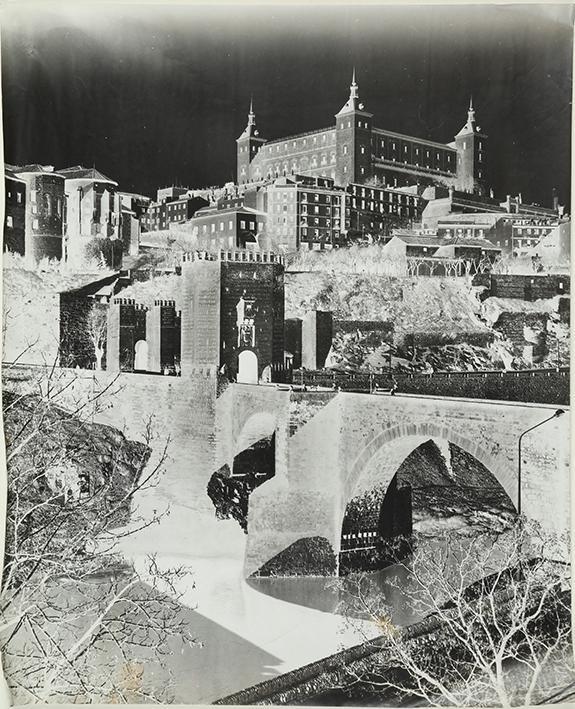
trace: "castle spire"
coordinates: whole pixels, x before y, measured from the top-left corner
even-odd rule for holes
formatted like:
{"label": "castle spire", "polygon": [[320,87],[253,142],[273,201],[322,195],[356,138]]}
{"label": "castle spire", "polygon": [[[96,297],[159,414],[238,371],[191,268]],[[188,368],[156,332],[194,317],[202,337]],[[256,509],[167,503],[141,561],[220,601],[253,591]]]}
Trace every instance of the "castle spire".
{"label": "castle spire", "polygon": [[340,112],[346,112],[350,110],[362,110],[363,106],[360,104],[359,93],[359,89],[358,85],[356,81],[356,76],[355,67],[353,67],[352,76],[352,80],[350,86],[350,91],[349,98],[340,111]]}
{"label": "castle spire", "polygon": [[470,96],[470,100],[468,112],[468,121],[467,121],[470,125],[475,123],[475,112],[473,106],[473,101],[472,96]]}
{"label": "castle spire", "polygon": [[256,136],[257,135],[255,118],[255,114],[253,108],[253,94],[250,100],[250,105],[248,115],[248,119],[246,127],[240,137],[241,138]]}
{"label": "castle spire", "polygon": [[457,135],[462,135],[471,133],[475,133],[477,129],[476,126],[475,111],[473,105],[473,99],[471,95],[469,105],[467,119],[466,123]]}
{"label": "castle spire", "polygon": [[359,99],[359,95],[358,86],[356,82],[355,66],[354,68],[353,66],[352,81],[350,87],[350,100],[357,100]]}

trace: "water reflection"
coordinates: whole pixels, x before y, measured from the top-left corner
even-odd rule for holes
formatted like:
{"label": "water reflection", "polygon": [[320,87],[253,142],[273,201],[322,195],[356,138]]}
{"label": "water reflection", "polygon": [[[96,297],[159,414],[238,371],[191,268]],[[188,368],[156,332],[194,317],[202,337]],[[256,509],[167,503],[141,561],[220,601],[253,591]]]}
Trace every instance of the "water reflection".
{"label": "water reflection", "polygon": [[[256,577],[248,579],[247,583],[254,589],[279,600],[315,609],[324,612],[344,615],[364,620],[368,618],[368,613],[356,607],[346,589],[353,585],[354,575],[342,579],[330,577]],[[405,626],[421,620],[410,603],[410,597],[414,596],[409,590],[414,586],[410,570],[410,559],[406,559],[402,564],[393,565],[381,570],[362,574],[362,586],[372,599],[376,596],[381,605],[389,606],[391,613],[391,621],[397,626]]]}

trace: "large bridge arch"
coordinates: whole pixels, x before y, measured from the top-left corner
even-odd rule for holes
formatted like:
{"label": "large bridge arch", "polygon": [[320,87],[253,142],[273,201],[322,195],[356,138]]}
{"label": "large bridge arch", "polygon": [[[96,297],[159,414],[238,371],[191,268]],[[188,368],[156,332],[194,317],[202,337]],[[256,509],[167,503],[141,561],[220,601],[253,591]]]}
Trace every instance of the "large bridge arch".
{"label": "large bridge arch", "polygon": [[518,477],[518,440],[525,430],[531,431],[522,440],[522,513],[541,524],[547,532],[562,532],[568,528],[570,516],[569,453],[569,415],[553,418],[555,407],[543,404],[459,399],[447,397],[410,395],[380,396],[340,391],[292,436],[285,438],[289,455],[280,476],[255,492],[250,501],[250,532],[246,552],[245,574],[250,575],[289,546],[303,538],[321,537],[327,540],[336,554],[340,552],[342,527],[347,504],[362,487],[367,488],[373,477],[388,484],[409,454],[427,440],[448,441],[472,456],[489,471],[515,506],[517,501]]}
{"label": "large bridge arch", "polygon": [[432,422],[421,422],[388,427],[373,436],[358,454],[345,478],[342,492],[341,505],[344,511],[349,500],[376,484],[388,485],[404,460],[422,444],[429,440],[442,440],[456,445],[474,457],[490,471],[515,505],[517,495],[517,481],[515,473],[506,461],[492,449],[488,449],[476,440],[463,434],[453,427],[439,425]]}

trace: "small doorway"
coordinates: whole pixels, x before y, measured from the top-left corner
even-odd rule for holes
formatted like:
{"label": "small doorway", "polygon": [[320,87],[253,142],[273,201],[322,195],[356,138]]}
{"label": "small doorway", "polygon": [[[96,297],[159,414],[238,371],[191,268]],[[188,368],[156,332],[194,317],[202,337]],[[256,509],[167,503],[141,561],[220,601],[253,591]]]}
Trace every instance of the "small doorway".
{"label": "small doorway", "polygon": [[243,383],[258,384],[258,359],[256,354],[250,350],[244,350],[239,354],[238,361],[238,370],[237,383]]}
{"label": "small doorway", "polygon": [[138,340],[135,345],[134,371],[148,371],[148,346],[146,340]]}

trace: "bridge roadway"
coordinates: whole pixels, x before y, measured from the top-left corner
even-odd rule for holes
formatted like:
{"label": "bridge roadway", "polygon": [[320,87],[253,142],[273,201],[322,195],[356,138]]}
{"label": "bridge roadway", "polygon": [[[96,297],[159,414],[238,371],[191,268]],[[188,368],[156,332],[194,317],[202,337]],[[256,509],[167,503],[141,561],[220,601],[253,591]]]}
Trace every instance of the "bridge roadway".
{"label": "bridge roadway", "polygon": [[[327,543],[337,562],[339,556],[342,522],[348,502],[377,487],[388,484],[403,461],[414,449],[430,439],[455,444],[475,457],[492,473],[515,505],[518,492],[518,440],[522,432],[554,414],[556,405],[403,394],[392,396],[342,392],[294,392],[285,387],[231,384],[216,401],[216,457],[218,465],[231,464],[235,455],[263,437],[276,433],[275,476],[254,491],[250,496],[245,573],[248,577],[299,540],[320,539]],[[522,449],[522,512],[551,532],[563,532],[569,529],[570,495],[569,460],[569,414],[554,418],[524,437]],[[293,432],[292,419],[303,407],[308,407],[308,418]],[[324,399],[314,408],[314,398]]]}

